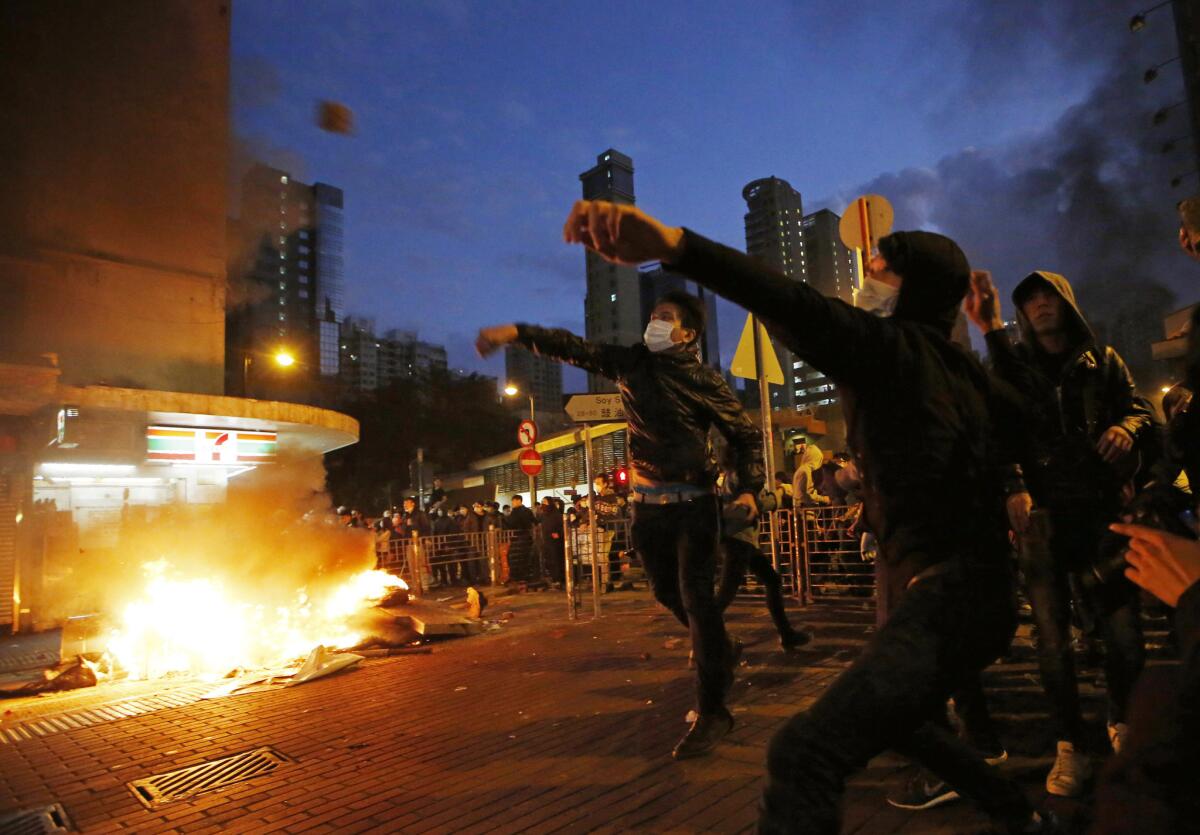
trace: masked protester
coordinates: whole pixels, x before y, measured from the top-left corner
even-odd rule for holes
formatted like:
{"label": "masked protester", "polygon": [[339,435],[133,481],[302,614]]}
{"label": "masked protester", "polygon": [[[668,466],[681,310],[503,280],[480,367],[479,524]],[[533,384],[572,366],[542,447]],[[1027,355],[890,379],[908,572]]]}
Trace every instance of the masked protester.
{"label": "masked protester", "polygon": [[1149,405],[1136,394],[1131,376],[1115,349],[1098,344],[1078,307],[1070,283],[1061,275],[1039,270],[1022,279],[1013,294],[1021,340],[1014,345],[1003,326],[994,286],[986,272],[974,273],[966,311],[984,335],[995,371],[1030,400],[1032,424],[1025,477],[1031,491],[1009,497],[1010,524],[1017,535],[1021,568],[1038,631],[1037,648],[1042,684],[1050,704],[1057,742],[1056,761],[1046,779],[1046,791],[1057,796],[1078,796],[1091,774],[1091,760],[1083,746],[1085,734],[1074,667],[1070,629],[1072,601],[1106,639],[1105,668],[1108,693],[1108,731],[1113,751],[1119,751],[1127,728],[1125,714],[1132,688],[1145,657],[1135,588],[1119,577],[1114,587],[1102,589],[1079,581],[1097,558],[1104,533],[1119,511],[1122,486],[1131,476],[1135,461],[1134,444],[1153,424]]}
{"label": "masked protester", "polygon": [[[1016,626],[1014,580],[1008,557],[1001,465],[1012,460],[1020,440],[1008,436],[1021,425],[1017,397],[988,374],[975,357],[949,339],[970,278],[966,257],[952,240],[929,232],[898,232],[882,239],[869,265],[869,278],[880,284],[867,299],[872,309],[857,309],[687,230],[666,226],[632,206],[580,200],[563,228],[566,241],[584,244],[609,260],[634,264],[655,259],[754,313],[794,354],[832,378],[842,394],[850,444],[862,474],[865,514],[887,561],[892,614],[859,656],[807,711],[789,720],[770,742],[759,832],[838,833],[845,780],[875,755],[890,747],[922,763],[1016,832],[1045,831],[1049,820],[1036,814],[1017,784],[1000,776],[945,726],[945,700],[1008,649]],[[912,449],[922,449],[922,467],[913,467]],[[1025,489],[1014,480],[1008,490]]]}
{"label": "masked protester", "polygon": [[730,442],[742,492],[736,500],[756,514],[755,497],[765,481],[760,434],[721,375],[700,361],[699,347],[705,324],[705,307],[699,299],[684,292],[669,292],[655,303],[641,344],[627,347],[588,342],[566,331],[519,324],[485,328],[478,333],[477,348],[484,356],[511,342],[608,378],[617,383],[628,423],[632,515],[631,542],[641,558],[657,600],[674,613],[690,633],[696,668],[698,717],[672,753],[678,759],[707,754],[732,727],[734,720],[724,704],[741,646],[729,640],[713,591],[719,522],[715,465],[709,452],[707,434],[714,427]]}

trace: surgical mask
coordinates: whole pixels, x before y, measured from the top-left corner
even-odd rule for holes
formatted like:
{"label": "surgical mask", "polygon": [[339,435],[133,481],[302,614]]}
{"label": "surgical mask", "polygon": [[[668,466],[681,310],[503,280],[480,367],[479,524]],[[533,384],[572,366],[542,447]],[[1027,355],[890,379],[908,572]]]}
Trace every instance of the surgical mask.
{"label": "surgical mask", "polygon": [[863,286],[858,292],[856,304],[857,307],[880,317],[890,317],[894,312],[899,296],[899,288],[884,283],[869,277],[864,277]]}
{"label": "surgical mask", "polygon": [[647,325],[644,334],[644,342],[650,351],[658,353],[670,349],[675,345],[671,338],[676,326],[672,322],[655,319],[650,321]]}

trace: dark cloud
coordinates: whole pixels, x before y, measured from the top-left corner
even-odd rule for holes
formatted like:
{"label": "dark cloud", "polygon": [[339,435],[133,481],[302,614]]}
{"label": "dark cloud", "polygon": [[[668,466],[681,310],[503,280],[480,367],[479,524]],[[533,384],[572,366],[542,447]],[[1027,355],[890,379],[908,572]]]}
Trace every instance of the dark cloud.
{"label": "dark cloud", "polygon": [[[1144,60],[1128,42],[1125,4],[1072,2],[1063,4],[967,4],[965,34],[982,42],[987,31],[1007,33],[1002,42],[978,47],[984,53],[1011,49],[1018,59],[1026,49],[1056,49],[1071,61],[1089,49],[1076,30],[1093,28],[1098,18],[1114,31],[1092,46],[1109,64],[1087,96],[1045,129],[1003,146],[965,149],[942,158],[933,166],[883,174],[832,201],[838,210],[857,193],[878,192],[894,202],[898,226],[936,228],[960,241],[975,267],[990,269],[1006,292],[1030,270],[1044,268],[1067,275],[1100,335],[1119,349],[1147,387],[1157,383],[1148,342],[1161,337],[1161,318],[1174,304],[1173,282],[1187,268],[1174,247],[1176,194],[1168,186],[1174,172],[1194,166],[1183,154],[1164,156],[1159,150],[1165,138],[1185,128],[1152,127],[1151,114],[1171,93],[1169,81],[1160,89],[1149,89],[1141,81]],[[964,88],[978,92],[988,85],[983,65]],[[994,29],[1000,19],[1011,16],[1037,25]],[[992,66],[991,75],[1012,79]]]}

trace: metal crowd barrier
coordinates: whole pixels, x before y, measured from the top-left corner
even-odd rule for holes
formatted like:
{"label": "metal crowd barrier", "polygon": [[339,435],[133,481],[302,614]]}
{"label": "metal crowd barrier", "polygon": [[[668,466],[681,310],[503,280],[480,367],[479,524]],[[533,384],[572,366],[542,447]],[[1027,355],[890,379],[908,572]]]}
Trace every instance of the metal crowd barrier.
{"label": "metal crowd barrier", "polygon": [[[601,589],[605,589],[611,584],[646,581],[645,571],[632,546],[631,521],[628,517],[597,519],[597,564]],[[571,555],[571,563],[573,570],[573,585],[577,587],[581,584],[590,588],[593,583],[592,539],[590,526],[586,524],[567,528],[567,553]]]}
{"label": "metal crowd barrier", "polygon": [[858,506],[806,506],[795,510],[796,524],[801,533],[802,556],[798,580],[804,602],[819,600],[871,600],[875,593],[874,566],[872,562],[864,560],[860,551],[860,537],[849,532],[858,511]]}
{"label": "metal crowd barrier", "polygon": [[[420,537],[393,537],[375,542],[378,567],[402,578],[414,592],[420,593],[434,586],[494,585],[501,582],[505,564],[513,554],[515,539],[519,548],[521,539],[517,531],[492,529],[485,532],[458,533]],[[532,545],[529,545],[528,558],[533,560]]]}
{"label": "metal crowd barrier", "polygon": [[[800,549],[796,536],[794,515],[790,509],[759,514],[758,546],[761,553],[768,557],[780,577],[784,594],[804,601],[800,589],[802,571],[796,559]],[[764,597],[766,591],[752,571],[748,570],[738,593],[739,597]],[[717,576],[722,576],[719,570]]]}

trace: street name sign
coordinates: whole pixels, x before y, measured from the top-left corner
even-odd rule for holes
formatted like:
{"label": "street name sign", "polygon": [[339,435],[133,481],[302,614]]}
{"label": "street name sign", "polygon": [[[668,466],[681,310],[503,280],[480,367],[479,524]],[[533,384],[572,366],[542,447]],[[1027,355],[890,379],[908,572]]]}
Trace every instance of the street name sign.
{"label": "street name sign", "polygon": [[620,395],[615,393],[607,394],[580,394],[570,395],[564,406],[565,411],[572,420],[577,423],[594,423],[618,421],[625,421],[625,415]]}

